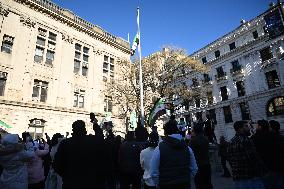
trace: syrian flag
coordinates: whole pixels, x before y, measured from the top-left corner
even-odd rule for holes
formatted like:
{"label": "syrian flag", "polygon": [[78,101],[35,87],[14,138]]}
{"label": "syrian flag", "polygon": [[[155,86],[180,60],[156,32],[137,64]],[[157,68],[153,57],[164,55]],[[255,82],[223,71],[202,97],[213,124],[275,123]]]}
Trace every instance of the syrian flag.
{"label": "syrian flag", "polygon": [[157,100],[155,104],[150,113],[149,117],[148,122],[150,126],[154,126],[155,123],[158,118],[163,115],[166,114],[167,106],[165,103],[165,99],[163,98],[161,98]]}
{"label": "syrian flag", "polygon": [[13,127],[7,124],[1,120],[0,121],[0,126],[3,127],[7,128],[11,128]]}
{"label": "syrian flag", "polygon": [[139,45],[140,39],[139,33],[138,32],[135,36],[135,37],[132,44],[131,51],[131,55],[132,57],[135,53],[137,46]]}

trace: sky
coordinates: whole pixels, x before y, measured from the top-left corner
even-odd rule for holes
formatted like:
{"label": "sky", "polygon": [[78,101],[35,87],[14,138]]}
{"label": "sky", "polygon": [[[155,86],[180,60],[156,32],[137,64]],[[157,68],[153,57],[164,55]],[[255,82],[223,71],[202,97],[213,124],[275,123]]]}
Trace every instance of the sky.
{"label": "sky", "polygon": [[52,0],[57,4],[62,7],[70,10],[77,15],[90,22],[101,27],[112,34],[123,38],[127,40],[129,32],[131,44],[137,31],[136,10],[138,5],[140,8],[140,20],[141,42],[142,56],[144,57],[160,50],[165,46],[171,45],[185,49],[190,54],[205,46],[213,41],[238,27],[241,19],[250,20],[267,10],[271,1],[275,2],[278,0]]}

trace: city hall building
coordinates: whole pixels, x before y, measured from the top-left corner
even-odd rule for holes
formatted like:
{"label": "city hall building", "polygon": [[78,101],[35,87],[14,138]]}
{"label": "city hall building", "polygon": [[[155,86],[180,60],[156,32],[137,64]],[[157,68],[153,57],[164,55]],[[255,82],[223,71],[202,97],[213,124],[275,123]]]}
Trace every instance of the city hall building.
{"label": "city hall building", "polygon": [[11,133],[20,133],[27,131],[36,136],[41,136],[45,133],[51,135],[58,132],[63,134],[67,132],[71,133],[71,126],[74,121],[80,119],[88,123],[88,132],[91,132],[89,113],[94,111],[100,123],[104,118],[107,112],[112,112],[112,119],[115,131],[125,131],[123,120],[116,116],[115,110],[112,106],[111,97],[105,94],[104,90],[106,82],[118,76],[117,69],[121,60],[130,60],[130,48],[128,42],[105,31],[98,26],[88,22],[68,10],[62,8],[48,0],[8,0],[0,2],[0,43],[1,47],[0,56],[0,120],[13,127],[5,130]]}
{"label": "city hall building", "polygon": [[284,44],[283,5],[279,3],[276,5],[271,4],[268,10],[250,21],[246,21],[242,20],[239,27],[201,49],[190,55],[209,66],[210,70],[208,74],[193,74],[187,84],[193,90],[197,91],[200,95],[194,96],[190,102],[177,112],[177,117],[185,119],[188,122],[197,122],[199,119],[205,121],[207,113],[215,123],[215,132],[218,139],[222,134],[228,139],[232,138],[235,133],[233,126],[234,122],[240,120],[251,120],[254,122],[261,119],[276,120],[280,122],[282,132],[284,129]]}

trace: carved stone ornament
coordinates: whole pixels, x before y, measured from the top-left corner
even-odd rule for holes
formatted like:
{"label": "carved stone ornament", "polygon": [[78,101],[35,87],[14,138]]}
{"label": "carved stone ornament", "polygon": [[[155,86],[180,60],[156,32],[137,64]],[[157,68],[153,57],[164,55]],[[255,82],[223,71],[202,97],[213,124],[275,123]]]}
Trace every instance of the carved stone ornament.
{"label": "carved stone ornament", "polygon": [[8,16],[9,12],[9,10],[4,8],[2,5],[2,3],[0,3],[0,15],[2,15],[6,17]]}
{"label": "carved stone ornament", "polygon": [[103,51],[101,50],[96,49],[98,50],[94,50],[94,53],[97,55],[102,55],[103,53]]}
{"label": "carved stone ornament", "polygon": [[30,19],[30,18],[23,15],[20,16],[20,21],[23,25],[28,27],[31,28],[31,27],[35,27],[36,23],[36,22]]}
{"label": "carved stone ornament", "polygon": [[73,44],[73,38],[70,36],[66,34],[62,34],[62,40],[71,44]]}

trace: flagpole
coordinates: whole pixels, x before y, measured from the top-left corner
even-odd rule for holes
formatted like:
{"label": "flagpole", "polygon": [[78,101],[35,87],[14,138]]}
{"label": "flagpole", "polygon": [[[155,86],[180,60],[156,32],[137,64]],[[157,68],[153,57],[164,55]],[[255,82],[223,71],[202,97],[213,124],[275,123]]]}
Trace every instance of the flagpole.
{"label": "flagpole", "polygon": [[140,23],[139,25],[140,18],[139,7],[137,7],[137,24],[138,28],[139,42],[138,46],[139,60],[139,79],[140,95],[140,102],[141,118],[141,126],[144,127],[144,119],[145,121],[144,112],[144,107],[143,103],[144,95],[143,90],[142,73],[142,65],[141,48],[141,42],[140,27]]}

